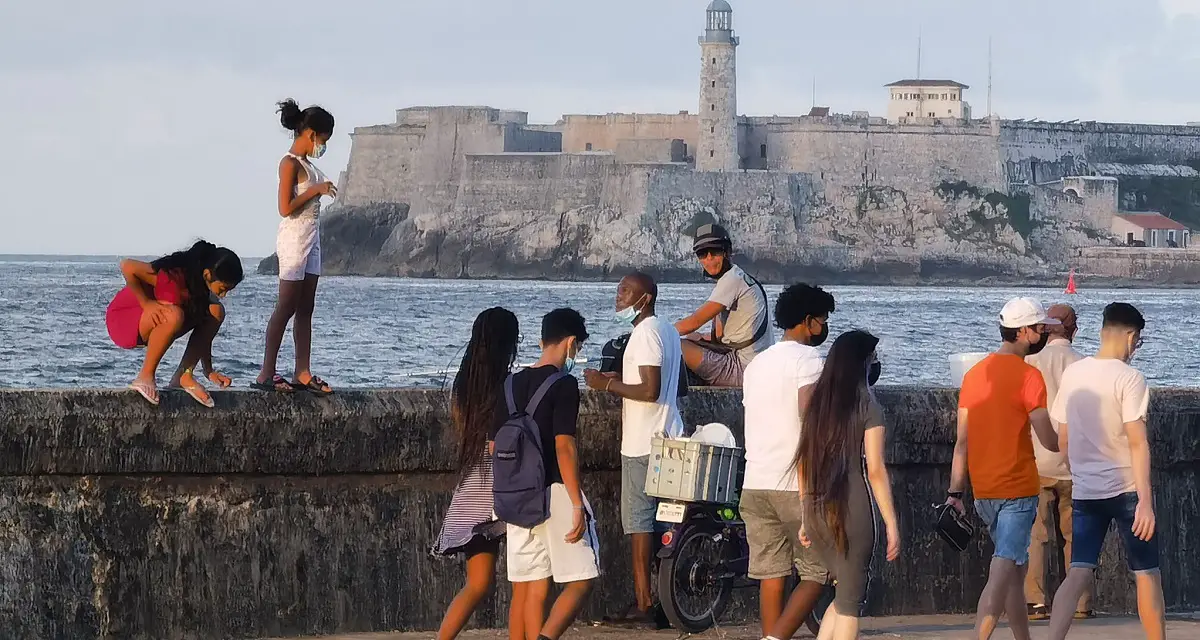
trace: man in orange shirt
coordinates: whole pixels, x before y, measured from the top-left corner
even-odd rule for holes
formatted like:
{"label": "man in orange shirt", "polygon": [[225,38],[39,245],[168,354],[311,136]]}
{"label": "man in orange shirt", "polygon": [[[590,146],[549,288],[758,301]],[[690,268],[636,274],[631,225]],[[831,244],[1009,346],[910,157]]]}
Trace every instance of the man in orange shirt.
{"label": "man in orange shirt", "polygon": [[1016,640],[1030,640],[1023,584],[1028,563],[1028,552],[1037,508],[1040,485],[1030,427],[1048,451],[1058,452],[1058,438],[1047,412],[1047,388],[1039,370],[1025,362],[1025,357],[1040,352],[1048,340],[1047,325],[1058,325],[1061,321],[1049,317],[1040,302],[1025,297],[1009,300],[1000,313],[1001,348],[972,367],[964,377],[959,398],[957,435],[947,502],[963,513],[963,492],[969,475],[977,512],[986,524],[995,547],[987,581],[977,608],[976,634],[982,640],[989,638],[1005,610]]}

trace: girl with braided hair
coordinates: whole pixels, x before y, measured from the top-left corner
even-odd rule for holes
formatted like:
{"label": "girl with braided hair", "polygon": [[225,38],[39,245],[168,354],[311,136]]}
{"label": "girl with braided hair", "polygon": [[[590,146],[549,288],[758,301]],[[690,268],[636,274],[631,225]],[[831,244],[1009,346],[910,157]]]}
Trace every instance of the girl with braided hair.
{"label": "girl with braided hair", "polygon": [[186,250],[173,253],[148,263],[131,259],[122,260],[120,266],[127,285],[112,299],[106,313],[106,324],[110,337],[117,346],[126,349],[146,347],[146,354],[141,370],[130,386],[152,404],[157,405],[159,400],[155,377],[157,366],[173,342],[187,333],[192,332],[182,360],[171,380],[170,387],[182,389],[205,407],[213,407],[212,398],[191,372],[198,362],[204,365],[206,379],[222,388],[229,386],[230,379],[214,370],[212,362],[212,343],[225,317],[225,310],[220,300],[244,279],[240,258],[229,249],[201,240]]}
{"label": "girl with braided hair", "polygon": [[454,639],[467,623],[474,610],[491,589],[504,524],[493,520],[492,465],[489,453],[489,433],[508,418],[503,386],[516,359],[519,337],[519,325],[515,314],[503,308],[495,307],[481,312],[474,321],[471,337],[452,386],[451,417],[457,432],[460,479],[433,550],[435,556],[465,556],[467,581],[448,608],[438,633],[438,640]]}

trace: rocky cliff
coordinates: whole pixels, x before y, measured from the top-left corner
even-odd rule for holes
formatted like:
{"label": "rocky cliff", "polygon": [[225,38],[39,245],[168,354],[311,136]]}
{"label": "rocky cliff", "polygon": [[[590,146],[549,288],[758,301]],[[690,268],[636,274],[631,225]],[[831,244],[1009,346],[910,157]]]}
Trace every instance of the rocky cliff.
{"label": "rocky cliff", "polygon": [[[698,275],[689,237],[699,225],[716,220],[733,234],[740,261],[771,282],[801,277],[819,278],[824,282],[977,282],[981,279],[1055,278],[1070,247],[1103,242],[1103,234],[1083,223],[1039,214],[1027,195],[1012,196],[963,182],[941,182],[903,189],[877,184],[830,185],[808,174],[769,171],[701,173],[680,165],[622,165],[603,155],[581,159],[561,154],[518,158],[518,154],[468,157],[464,180],[453,185],[457,194],[449,211],[414,211],[405,204],[371,204],[333,208],[323,221],[323,252],[325,273],[452,278],[500,278],[605,279],[630,268],[640,268],[671,280],[691,280]],[[274,262],[268,258],[259,270],[272,273]]]}

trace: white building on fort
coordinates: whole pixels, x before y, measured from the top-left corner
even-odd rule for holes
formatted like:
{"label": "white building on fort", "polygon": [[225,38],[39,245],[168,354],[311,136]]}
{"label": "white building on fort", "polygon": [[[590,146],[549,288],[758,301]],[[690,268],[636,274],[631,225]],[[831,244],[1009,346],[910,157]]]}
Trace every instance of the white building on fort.
{"label": "white building on fort", "polygon": [[970,105],[964,101],[963,91],[970,88],[966,85],[952,80],[902,80],[886,85],[890,90],[890,97],[887,114],[888,121],[894,123],[904,122],[915,119],[951,119],[970,120],[972,116]]}

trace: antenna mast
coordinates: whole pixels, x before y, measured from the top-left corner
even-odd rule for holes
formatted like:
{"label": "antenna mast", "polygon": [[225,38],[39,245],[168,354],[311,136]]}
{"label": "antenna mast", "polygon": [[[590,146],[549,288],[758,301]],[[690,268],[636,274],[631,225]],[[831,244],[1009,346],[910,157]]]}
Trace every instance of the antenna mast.
{"label": "antenna mast", "polygon": [[917,63],[917,71],[916,76],[918,88],[918,104],[916,116],[919,118],[924,117],[925,113],[923,103],[925,95],[925,90],[920,86],[921,74],[922,50],[922,31],[919,25],[918,32]]}
{"label": "antenna mast", "polygon": [[921,27],[919,27],[918,34],[917,61],[916,79],[921,80],[922,47],[922,34]]}
{"label": "antenna mast", "polygon": [[987,109],[989,120],[993,115],[993,63],[992,38],[993,37],[989,36],[988,45],[988,82]]}

